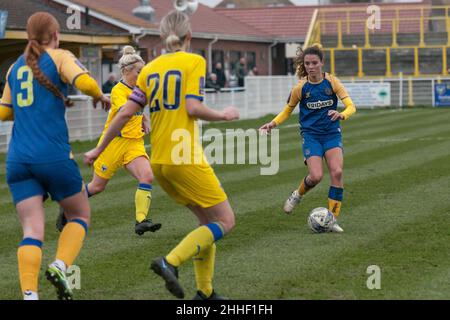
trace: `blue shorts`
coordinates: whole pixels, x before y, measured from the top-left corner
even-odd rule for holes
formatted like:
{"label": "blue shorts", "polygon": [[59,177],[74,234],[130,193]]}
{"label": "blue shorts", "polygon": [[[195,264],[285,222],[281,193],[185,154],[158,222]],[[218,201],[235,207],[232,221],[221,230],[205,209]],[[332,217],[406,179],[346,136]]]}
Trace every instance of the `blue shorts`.
{"label": "blue shorts", "polygon": [[306,133],[302,133],[302,148],[305,161],[312,156],[318,156],[323,158],[326,152],[331,149],[338,147],[343,149],[342,136],[340,132],[322,135]]}
{"label": "blue shorts", "polygon": [[82,190],[83,182],[77,163],[73,159],[68,159],[62,161],[38,164],[29,164],[13,162],[7,162],[6,169],[6,174],[7,182],[9,187],[15,204],[31,197],[41,195],[45,198],[50,195],[54,201],[60,201],[70,196],[77,194]]}

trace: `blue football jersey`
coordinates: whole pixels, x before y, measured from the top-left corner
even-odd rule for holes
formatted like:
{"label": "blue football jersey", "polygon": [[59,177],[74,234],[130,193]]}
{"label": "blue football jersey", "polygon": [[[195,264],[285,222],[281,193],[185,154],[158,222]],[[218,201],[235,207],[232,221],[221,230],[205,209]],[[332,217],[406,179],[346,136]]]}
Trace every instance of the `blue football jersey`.
{"label": "blue football jersey", "polygon": [[328,114],[329,110],[337,110],[338,97],[342,100],[348,96],[348,94],[343,86],[337,78],[325,73],[323,80],[318,83],[313,83],[303,79],[299,81],[298,85],[294,87],[291,92],[288,101],[289,106],[294,107],[298,104],[300,109],[299,116],[300,127],[302,133],[327,134],[340,132],[340,124],[339,120],[333,122]]}
{"label": "blue football jersey", "polygon": [[[14,64],[8,73],[7,82],[10,88],[10,102],[13,108],[14,116],[14,123],[8,152],[7,161],[11,162],[32,163],[45,163],[72,158],[67,125],[65,118],[66,108],[62,99],[57,97],[34,78],[32,71],[25,61],[24,54]],[[63,94],[67,95],[68,83],[72,82],[79,75],[87,72],[73,55],[67,51],[58,49],[50,49],[41,54],[39,61],[39,66],[42,72]]]}

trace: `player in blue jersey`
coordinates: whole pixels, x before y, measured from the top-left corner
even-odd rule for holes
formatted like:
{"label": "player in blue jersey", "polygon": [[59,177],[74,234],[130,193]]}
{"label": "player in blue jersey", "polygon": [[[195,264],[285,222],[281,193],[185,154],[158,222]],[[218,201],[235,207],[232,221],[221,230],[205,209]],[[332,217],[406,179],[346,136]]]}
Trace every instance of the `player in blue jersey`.
{"label": "player in blue jersey", "polygon": [[38,280],[42,257],[42,245],[44,238],[45,215],[43,203],[49,195],[63,207],[69,220],[59,238],[55,259],[46,269],[46,278],[57,288],[58,299],[72,299],[72,292],[66,277],[66,270],[74,261],[80,252],[90,220],[90,209],[80,172],[71,152],[65,115],[66,107],[73,105],[67,97],[68,84],[72,84],[86,94],[94,97],[94,103],[101,102],[104,109],[109,109],[109,99],[103,95],[97,84],[78,60],[68,51],[59,49],[59,24],[53,16],[44,12],[38,12],[29,17],[27,24],[28,43],[25,51],[9,69],[5,88],[0,104],[0,119],[14,121],[6,162],[6,178],[23,230],[23,238],[17,251],[20,282],[24,300],[38,300]]}
{"label": "player in blue jersey", "polygon": [[[259,130],[263,133],[268,133],[288,118],[297,105],[299,105],[299,117],[303,154],[309,173],[302,180],[298,189],[294,191],[286,201],[283,208],[286,213],[290,214],[306,193],[313,188],[323,179],[323,158],[325,158],[330,175],[331,183],[328,196],[328,209],[337,218],[340,212],[343,196],[343,148],[340,121],[348,119],[356,110],[354,105],[345,88],[337,78],[321,71],[324,64],[324,57],[321,45],[317,44],[300,51],[295,61],[299,82],[291,91],[284,110],[270,122],[263,125]],[[338,97],[343,103],[346,109],[341,112],[337,111]],[[332,228],[333,232],[344,232],[336,222]]]}

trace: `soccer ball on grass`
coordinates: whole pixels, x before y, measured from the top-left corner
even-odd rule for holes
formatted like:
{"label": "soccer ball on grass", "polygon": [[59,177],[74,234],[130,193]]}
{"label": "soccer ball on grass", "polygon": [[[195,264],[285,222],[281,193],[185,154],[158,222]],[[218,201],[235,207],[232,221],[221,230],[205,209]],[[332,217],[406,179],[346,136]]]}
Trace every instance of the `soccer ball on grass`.
{"label": "soccer ball on grass", "polygon": [[326,208],[322,207],[314,208],[310,213],[308,217],[308,225],[314,233],[321,233],[330,232],[336,220],[333,214]]}

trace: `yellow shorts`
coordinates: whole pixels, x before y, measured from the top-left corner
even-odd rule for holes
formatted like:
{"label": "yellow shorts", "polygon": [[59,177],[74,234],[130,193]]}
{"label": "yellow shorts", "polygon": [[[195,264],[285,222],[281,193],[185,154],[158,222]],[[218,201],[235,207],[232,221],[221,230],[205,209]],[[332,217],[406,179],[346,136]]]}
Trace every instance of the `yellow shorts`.
{"label": "yellow shorts", "polygon": [[157,181],[170,197],[171,197],[177,202],[183,205],[195,205],[204,208],[208,208],[218,204],[226,200],[227,196],[221,186],[219,181],[210,165],[206,164],[200,165],[175,165],[155,164],[151,163],[152,169]]}
{"label": "yellow shorts", "polygon": [[135,159],[141,156],[150,159],[146,152],[143,138],[136,139],[116,137],[110,143],[95,162],[94,165],[94,171],[99,177],[110,180],[112,177],[120,167],[127,165]]}

